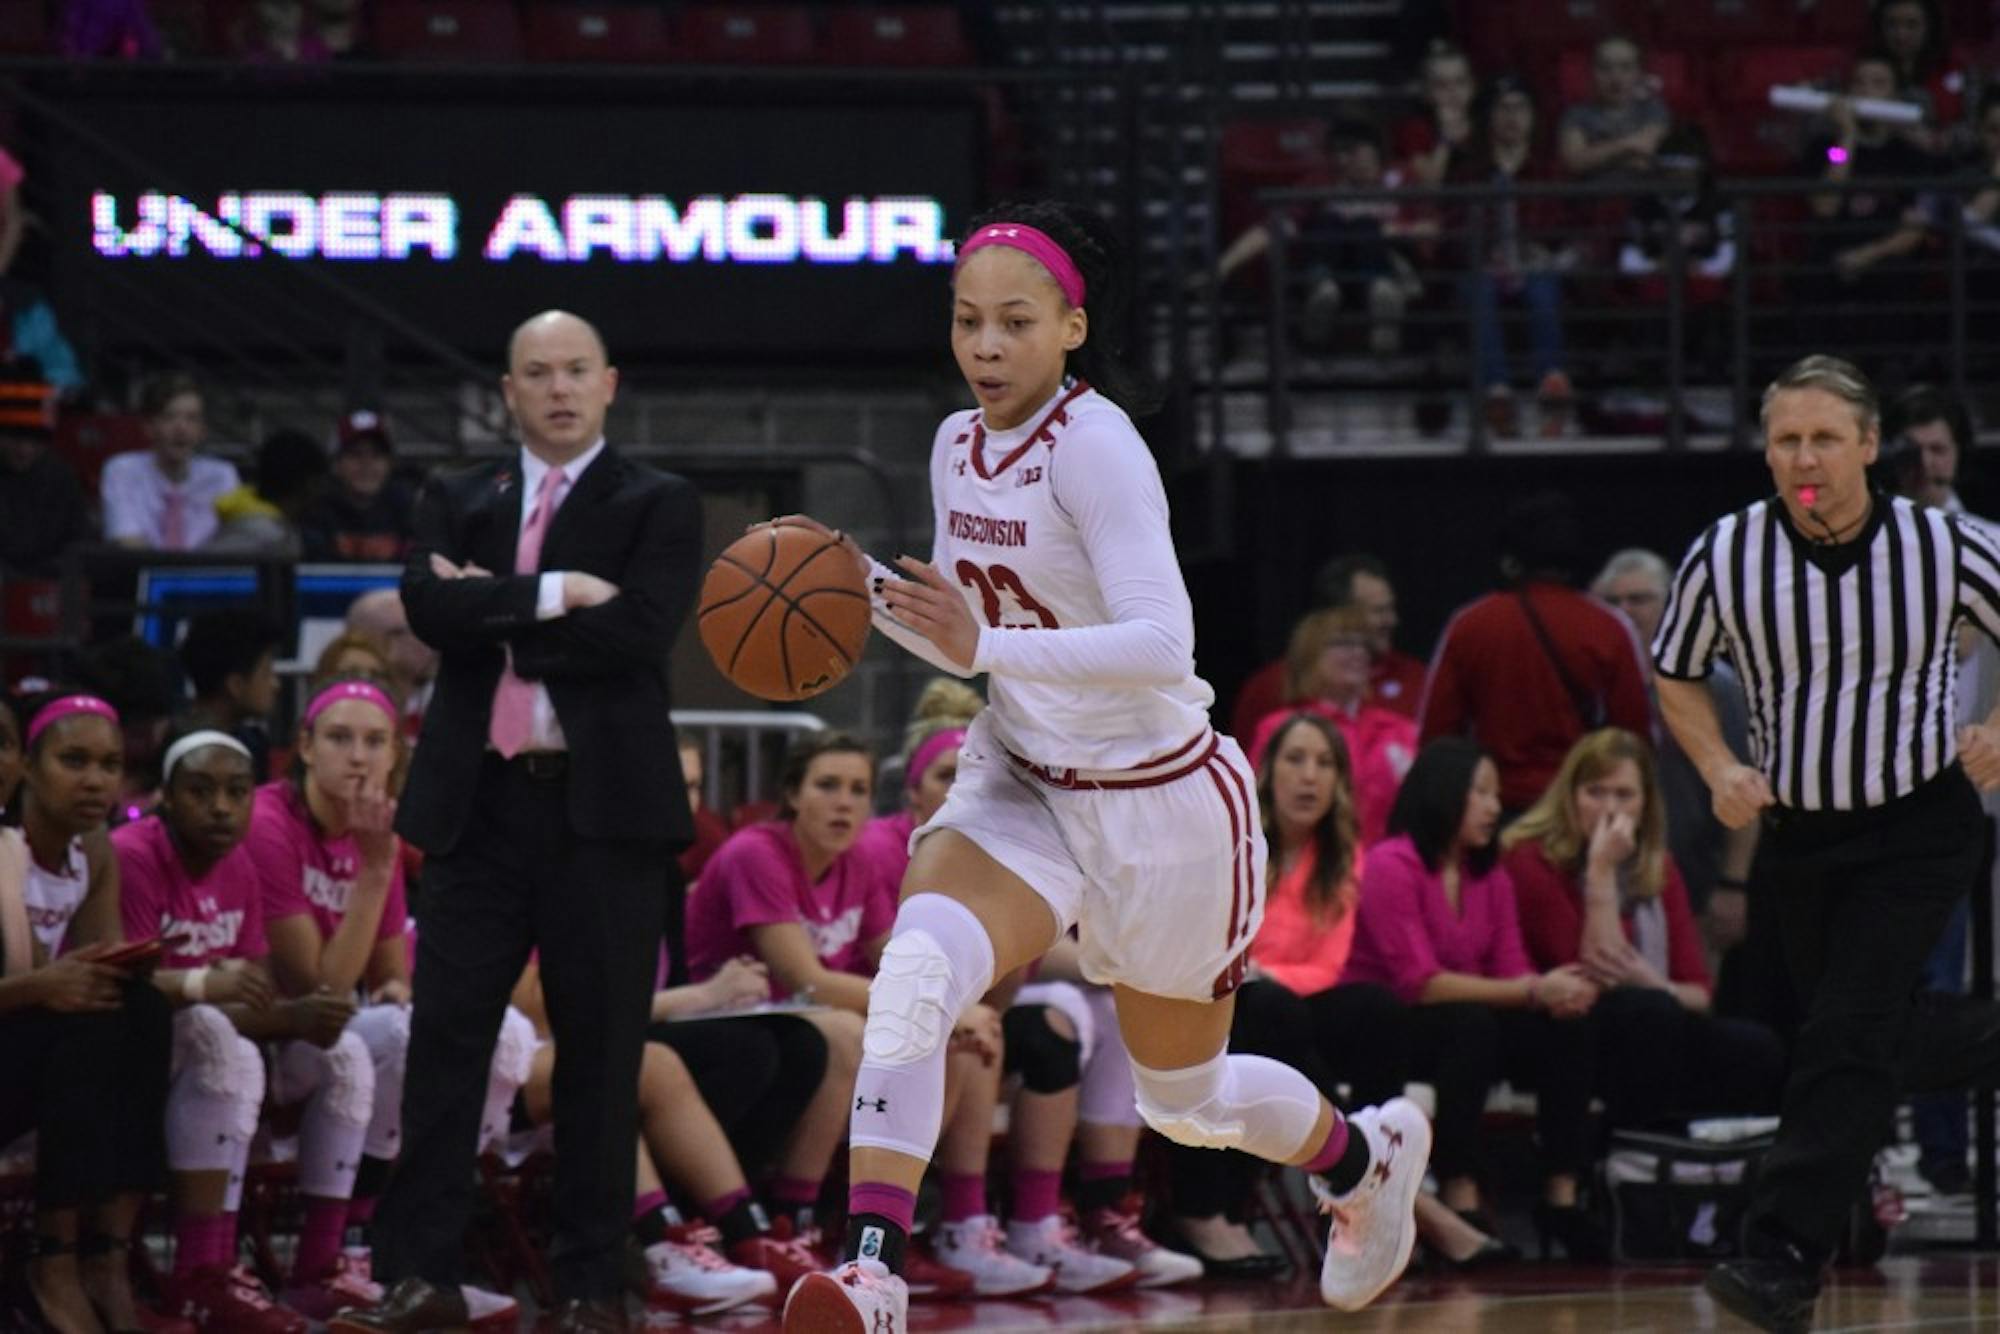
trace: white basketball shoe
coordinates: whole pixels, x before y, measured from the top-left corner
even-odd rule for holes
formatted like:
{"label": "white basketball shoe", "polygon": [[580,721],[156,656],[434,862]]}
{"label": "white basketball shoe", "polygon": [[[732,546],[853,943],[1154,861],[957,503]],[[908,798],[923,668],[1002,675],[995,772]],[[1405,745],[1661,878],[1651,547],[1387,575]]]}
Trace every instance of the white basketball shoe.
{"label": "white basketball shoe", "polygon": [[1330,1216],[1329,1238],[1319,1285],[1324,1302],[1340,1310],[1355,1311],[1364,1308],[1401,1275],[1411,1256],[1416,1236],[1414,1202],[1426,1172],[1432,1140],[1431,1124],[1414,1102],[1398,1097],[1377,1108],[1365,1108],[1347,1120],[1350,1132],[1364,1135],[1371,1161],[1360,1183],[1344,1195],[1331,1196],[1317,1176],[1308,1176],[1323,1212]]}
{"label": "white basketball shoe", "polygon": [[909,1291],[903,1279],[877,1260],[861,1259],[846,1262],[829,1273],[806,1275],[794,1285],[783,1308],[782,1334],[908,1334]]}

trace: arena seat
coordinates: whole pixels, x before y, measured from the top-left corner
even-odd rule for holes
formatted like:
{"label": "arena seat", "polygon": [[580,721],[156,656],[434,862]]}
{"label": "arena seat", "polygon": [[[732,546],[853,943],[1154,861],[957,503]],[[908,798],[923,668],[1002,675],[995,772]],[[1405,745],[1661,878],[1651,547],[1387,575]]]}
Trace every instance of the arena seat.
{"label": "arena seat", "polygon": [[69,462],[86,494],[96,496],[105,460],[116,454],[150,449],[144,418],[136,414],[90,413],[63,412],[58,418],[52,450]]}
{"label": "arena seat", "polygon": [[39,0],[0,0],[0,54],[15,55],[41,55],[49,53],[52,48],[52,40],[47,21],[47,7]]}
{"label": "arena seat", "polygon": [[631,3],[587,4],[538,4],[529,6],[525,19],[525,52],[530,61],[570,63],[613,62],[659,63],[675,58],[664,12],[658,5]]}
{"label": "arena seat", "polygon": [[[1646,70],[1656,84],[1661,97],[1677,116],[1693,116],[1702,110],[1707,99],[1707,90],[1688,54],[1673,50],[1648,50],[1643,58]],[[1545,118],[1552,124],[1560,118],[1562,108],[1589,101],[1595,95],[1591,51],[1587,49],[1563,51],[1557,67],[1556,108]]]}
{"label": "arena seat", "polygon": [[1501,4],[1488,0],[1488,8],[1508,10],[1508,21],[1517,34],[1517,56],[1579,48],[1587,51],[1598,39],[1615,34],[1624,35],[1648,46],[1656,39],[1655,7],[1651,0],[1502,0]]}
{"label": "arena seat", "polygon": [[1327,141],[1327,124],[1323,118],[1241,119],[1224,124],[1219,149],[1223,220],[1226,234],[1233,235],[1262,218],[1254,197],[1258,190],[1280,187],[1325,185],[1332,181],[1332,163]]}
{"label": "arena seat", "polygon": [[1715,67],[1712,90],[1718,111],[1712,127],[1716,160],[1722,171],[1751,174],[1780,174],[1795,167],[1810,117],[1772,107],[1768,101],[1769,89],[1776,84],[1819,84],[1840,78],[1850,58],[1848,50],[1837,46],[1787,46],[1750,48],[1728,54]]}
{"label": "arena seat", "polygon": [[735,5],[695,5],[684,11],[679,20],[679,36],[684,50],[692,60],[719,63],[804,63],[816,58],[817,44],[811,13],[803,6],[756,4]]}
{"label": "arena seat", "polygon": [[1804,37],[1814,43],[1835,44],[1852,49],[1862,45],[1868,34],[1872,0],[1818,0],[1806,17]]}
{"label": "arena seat", "polygon": [[960,66],[974,63],[973,54],[964,37],[954,8],[943,6],[886,6],[860,5],[835,7],[826,14],[824,57],[829,63],[865,66]]}
{"label": "arena seat", "polygon": [[1659,9],[1657,39],[1662,45],[1687,47],[1691,50],[1712,51],[1740,43],[1784,43],[1801,39],[1801,19],[1796,6],[1764,0],[1677,0]]}
{"label": "arena seat", "polygon": [[485,63],[517,61],[521,56],[521,33],[515,6],[493,0],[385,0],[374,9],[374,32],[377,49],[384,58],[392,61]]}

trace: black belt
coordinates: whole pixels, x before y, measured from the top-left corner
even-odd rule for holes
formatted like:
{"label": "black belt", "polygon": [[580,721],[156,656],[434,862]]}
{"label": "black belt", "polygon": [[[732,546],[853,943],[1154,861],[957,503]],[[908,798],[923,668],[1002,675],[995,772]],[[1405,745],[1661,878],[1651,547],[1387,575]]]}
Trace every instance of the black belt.
{"label": "black belt", "polygon": [[1772,831],[1789,841],[1834,839],[1872,831],[1894,823],[1965,791],[1971,784],[1955,761],[1905,794],[1879,805],[1850,809],[1805,809],[1777,806],[1767,809],[1765,819]]}
{"label": "black belt", "polygon": [[567,751],[529,751],[520,753],[511,758],[502,757],[495,751],[488,751],[488,760],[537,782],[557,781],[566,777],[571,762]]}

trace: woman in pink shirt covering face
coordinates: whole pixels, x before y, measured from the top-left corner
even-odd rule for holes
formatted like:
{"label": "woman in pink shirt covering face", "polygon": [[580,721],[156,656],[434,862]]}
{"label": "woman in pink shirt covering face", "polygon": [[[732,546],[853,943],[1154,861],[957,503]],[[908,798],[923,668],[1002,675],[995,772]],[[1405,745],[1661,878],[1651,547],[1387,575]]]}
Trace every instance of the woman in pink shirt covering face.
{"label": "woman in pink shirt covering face", "polygon": [[1511,880],[1495,859],[1500,804],[1498,774],[1491,760],[1471,742],[1450,737],[1426,745],[1404,781],[1389,820],[1389,838],[1368,854],[1346,979],[1388,986],[1410,1007],[1412,1073],[1437,1091],[1434,1167],[1446,1205],[1477,1215],[1485,1170],[1478,1125],[1489,1092],[1502,1077],[1535,1089],[1545,1185],[1536,1213],[1545,1251],[1552,1235],[1575,1260],[1603,1259],[1605,1242],[1578,1204],[1578,1182],[1590,1163],[1587,1113],[1595,1066],[1596,1030],[1582,1020],[1598,997],[1598,985],[1574,964],[1537,974],[1523,946]]}

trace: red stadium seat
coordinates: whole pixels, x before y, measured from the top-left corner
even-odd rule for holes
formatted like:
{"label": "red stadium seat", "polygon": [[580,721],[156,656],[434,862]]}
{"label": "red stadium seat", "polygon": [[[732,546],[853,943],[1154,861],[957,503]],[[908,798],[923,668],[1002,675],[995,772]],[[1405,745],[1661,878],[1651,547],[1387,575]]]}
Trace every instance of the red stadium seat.
{"label": "red stadium seat", "polygon": [[1805,37],[1816,44],[1833,44],[1855,49],[1865,42],[1870,29],[1871,0],[1817,0],[1807,16]]}
{"label": "red stadium seat", "polygon": [[375,38],[380,55],[389,60],[425,62],[509,62],[521,58],[521,33],[514,5],[500,0],[386,0],[375,8]]}
{"label": "red stadium seat", "polygon": [[1840,80],[1852,57],[1848,50],[1834,46],[1783,46],[1745,49],[1727,54],[1718,66],[1712,90],[1718,102],[1728,107],[1767,107],[1770,87],[1781,84],[1823,84]]}
{"label": "red stadium seat", "polygon": [[612,4],[538,4],[528,7],[525,22],[526,54],[531,61],[562,62],[623,62],[658,63],[674,58],[663,9],[653,4],[616,3]]}
{"label": "red stadium seat", "polygon": [[816,40],[810,11],[800,6],[745,4],[741,5],[701,5],[688,8],[680,18],[680,36],[683,49],[692,60],[719,63],[805,63],[816,56]]}
{"label": "red stadium seat", "polygon": [[[1644,47],[1654,39],[1654,6],[1650,0],[1504,0],[1515,32],[1515,57],[1525,60],[1537,55],[1581,49],[1586,52],[1599,39],[1616,33],[1634,39]],[[1504,7],[1498,0],[1486,0],[1492,10]]]}
{"label": "red stadium seat", "polygon": [[0,5],[0,54],[44,55],[52,51],[52,39],[47,22],[47,6],[40,0],[5,0]]}
{"label": "red stadium seat", "polygon": [[1945,7],[1945,29],[1954,45],[1967,42],[1983,42],[1993,36],[1993,14],[1992,0],[1950,0]]}
{"label": "red stadium seat", "polygon": [[954,9],[944,6],[859,6],[836,7],[826,14],[825,59],[834,64],[870,66],[955,66],[973,63],[973,54],[963,35]]}
{"label": "red stadium seat", "polygon": [[[1644,57],[1644,64],[1662,98],[1677,116],[1690,116],[1699,111],[1706,99],[1706,91],[1688,56],[1680,51],[1648,51]],[[1594,79],[1592,71],[1592,53],[1586,49],[1563,52],[1558,68],[1557,89],[1559,108],[1590,101],[1594,95]]]}
{"label": "red stadium seat", "polygon": [[146,450],[150,445],[143,417],[135,414],[65,413],[59,415],[53,443],[54,451],[70,463],[87,495],[95,496],[98,492],[101,473],[106,460],[116,454]]}
{"label": "red stadium seat", "polygon": [[1748,49],[1725,56],[1716,66],[1711,88],[1717,108],[1711,128],[1716,161],[1723,171],[1746,174],[1783,174],[1797,167],[1810,117],[1770,106],[1768,89],[1777,84],[1823,84],[1839,81],[1851,57],[1845,48],[1824,46],[1783,46]]}
{"label": "red stadium seat", "polygon": [[1796,5],[1769,0],[1677,0],[1659,9],[1658,39],[1662,44],[1712,52],[1735,43],[1784,43],[1801,39],[1801,21]]}

